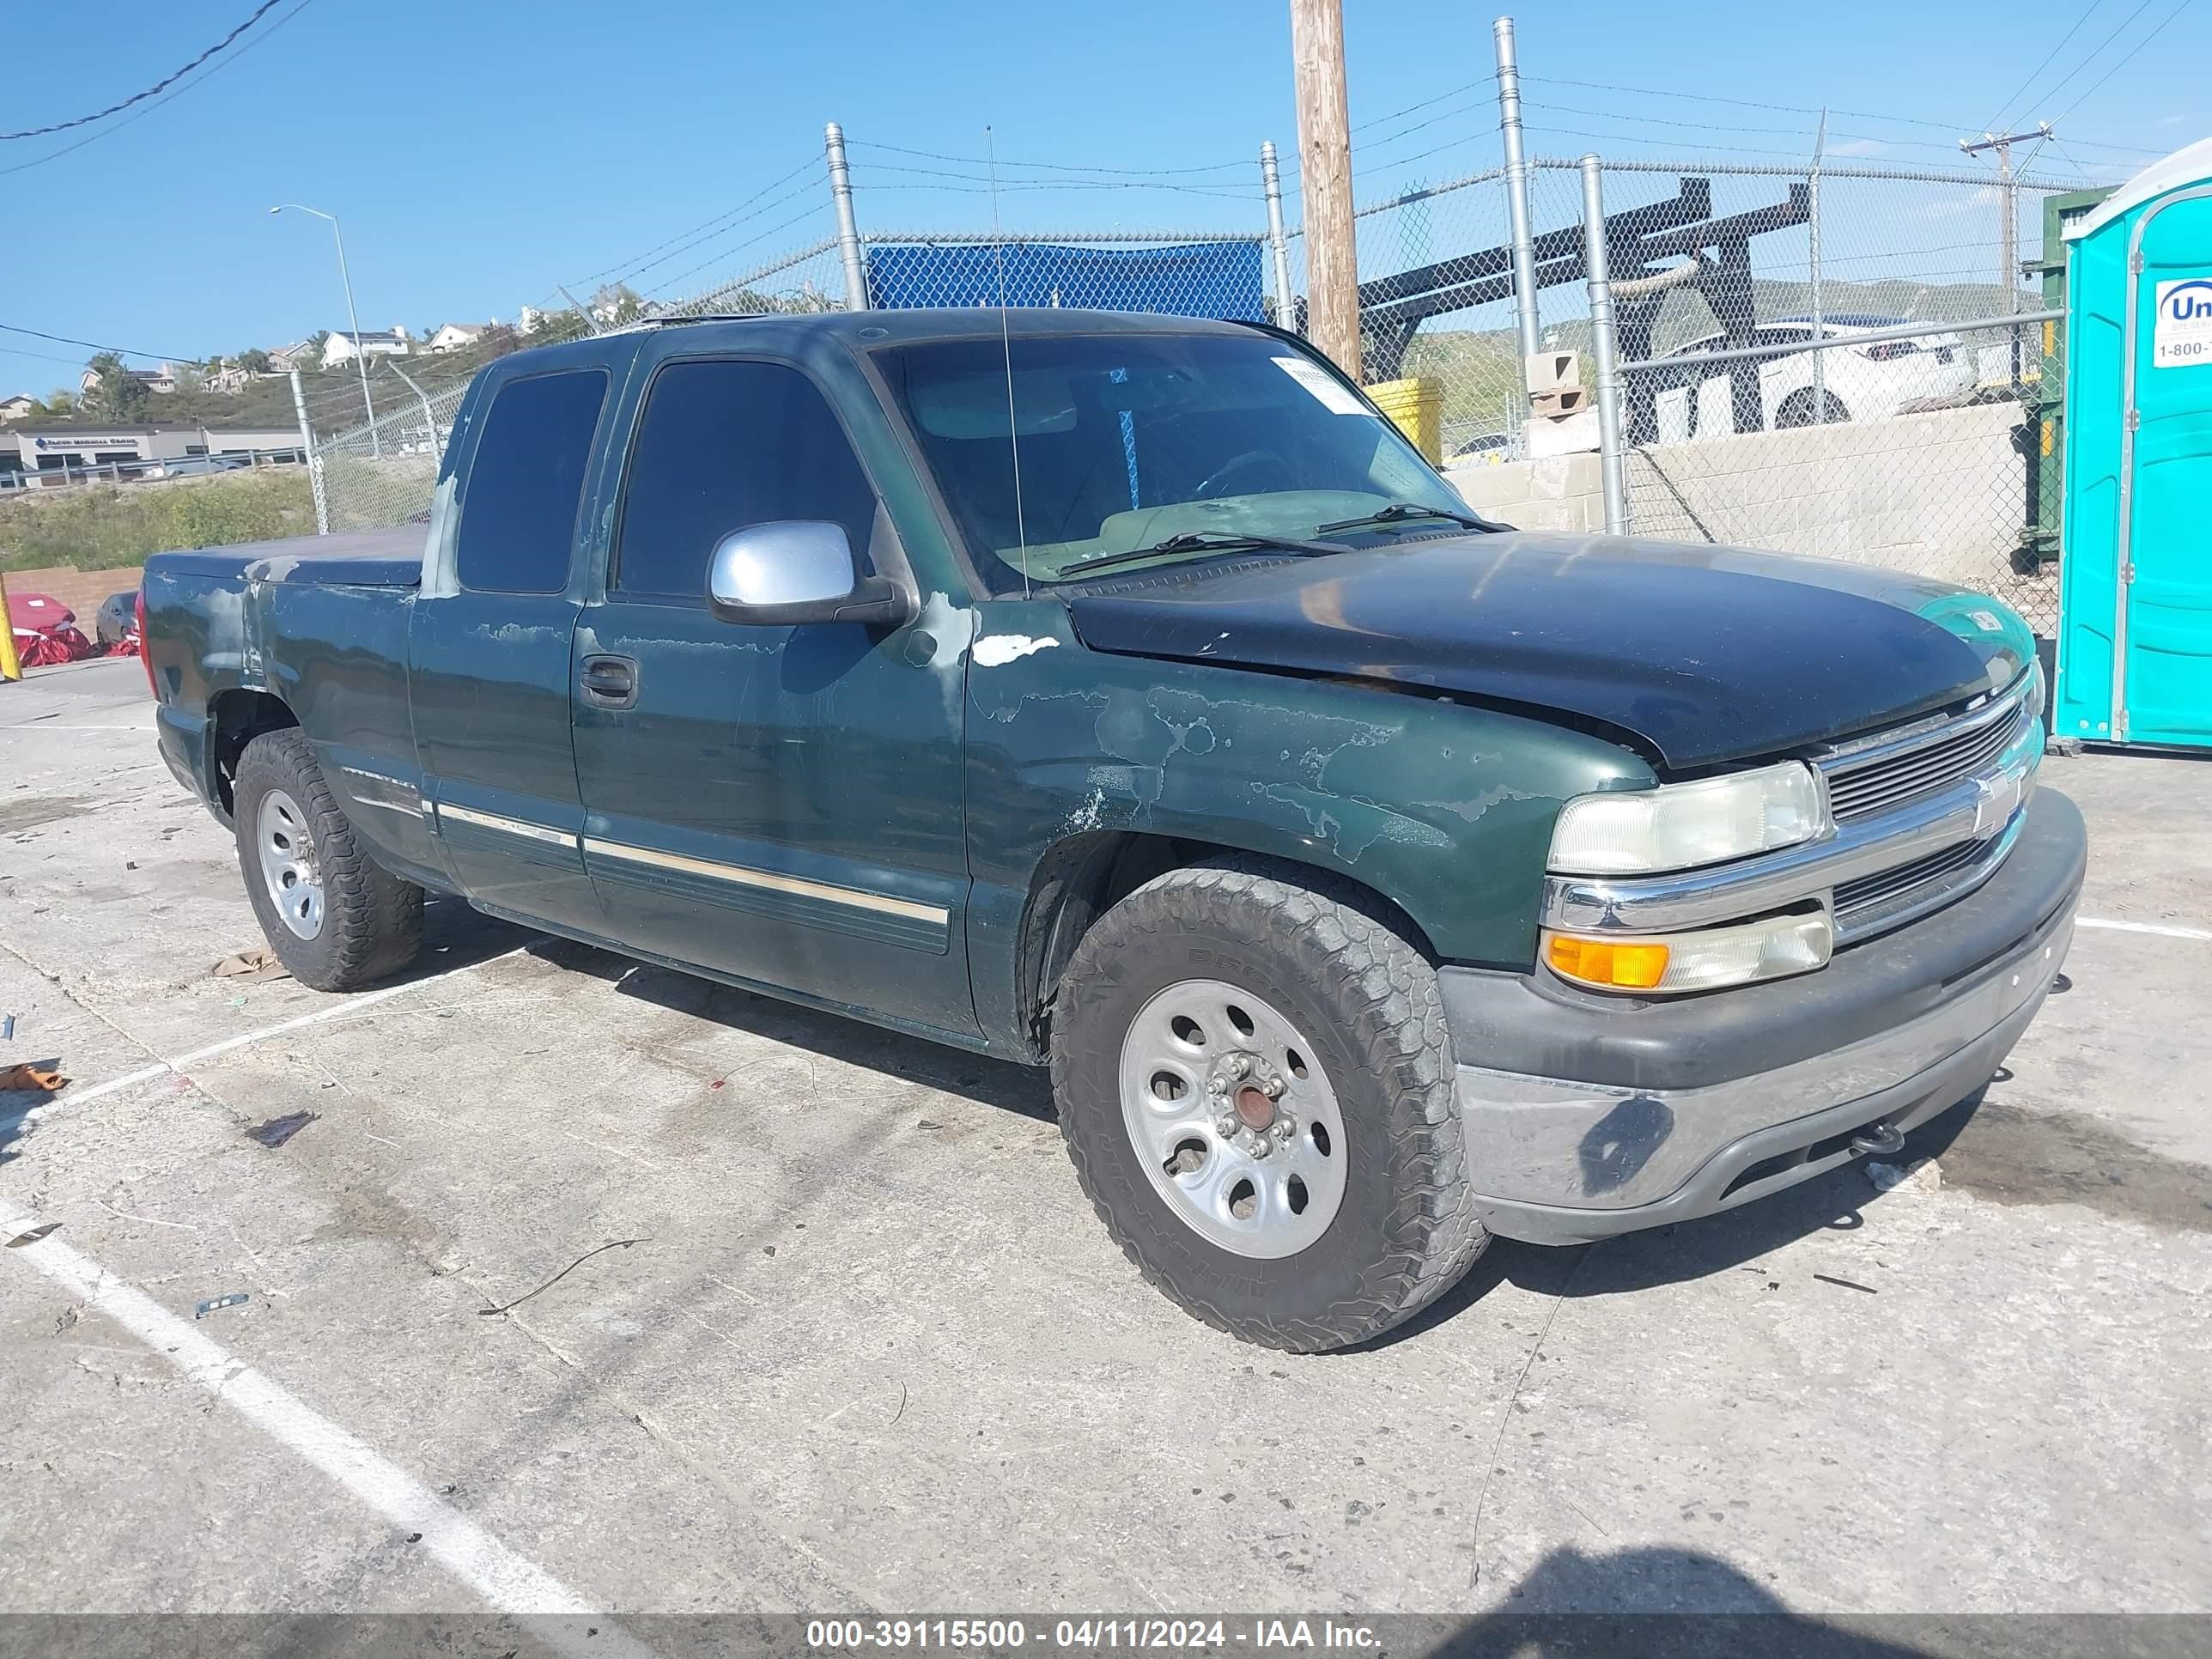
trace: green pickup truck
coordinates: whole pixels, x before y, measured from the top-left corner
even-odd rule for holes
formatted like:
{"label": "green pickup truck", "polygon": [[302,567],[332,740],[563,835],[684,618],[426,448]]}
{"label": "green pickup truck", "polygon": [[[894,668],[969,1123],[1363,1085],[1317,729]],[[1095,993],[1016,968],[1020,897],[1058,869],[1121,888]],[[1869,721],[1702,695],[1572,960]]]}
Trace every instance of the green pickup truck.
{"label": "green pickup truck", "polygon": [[243,879],[276,955],[308,986],[351,991],[408,964],[427,890],[541,930],[983,1053],[1047,1066],[1078,1179],[1144,1276],[1198,1317],[1255,1343],[1316,1351],[1370,1339],[1437,1297],[1498,1236],[1581,1242],[1729,1209],[1871,1153],[1984,1085],[2039,1007],[2067,951],[2086,853],[2080,813],[2036,781],[2045,691],[2029,632],[1996,600],[1886,571],[1734,550],[1512,531],[1477,518],[1351,381],[1294,337],[1248,325],[1051,309],[709,319],[648,325],[503,358],[476,379],[445,453],[427,528],[158,556],[146,569],[144,636],[162,755],[235,836]]}

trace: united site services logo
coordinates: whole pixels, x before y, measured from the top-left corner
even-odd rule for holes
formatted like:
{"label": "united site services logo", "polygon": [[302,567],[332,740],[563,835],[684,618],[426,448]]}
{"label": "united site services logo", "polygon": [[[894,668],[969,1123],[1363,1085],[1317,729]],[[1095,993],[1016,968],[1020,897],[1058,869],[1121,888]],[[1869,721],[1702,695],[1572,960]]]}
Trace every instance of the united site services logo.
{"label": "united site services logo", "polygon": [[2212,321],[2212,280],[2198,279],[2179,283],[2164,295],[2161,305],[2166,319],[2171,322]]}

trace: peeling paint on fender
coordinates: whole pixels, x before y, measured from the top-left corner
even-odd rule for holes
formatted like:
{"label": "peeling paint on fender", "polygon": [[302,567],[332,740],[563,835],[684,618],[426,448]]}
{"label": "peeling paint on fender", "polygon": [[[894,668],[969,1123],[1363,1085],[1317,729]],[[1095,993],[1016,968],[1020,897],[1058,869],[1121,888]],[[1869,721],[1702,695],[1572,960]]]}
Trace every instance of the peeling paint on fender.
{"label": "peeling paint on fender", "polygon": [[1039,651],[1057,647],[1060,641],[1051,638],[1034,638],[1020,635],[994,635],[978,640],[972,647],[972,659],[980,666],[1000,666]]}

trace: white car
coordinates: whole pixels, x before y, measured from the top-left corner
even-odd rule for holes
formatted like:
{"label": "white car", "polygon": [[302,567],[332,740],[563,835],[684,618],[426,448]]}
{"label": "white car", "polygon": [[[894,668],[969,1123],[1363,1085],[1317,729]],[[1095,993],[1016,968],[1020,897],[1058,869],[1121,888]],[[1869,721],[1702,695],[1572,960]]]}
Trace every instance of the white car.
{"label": "white car", "polygon": [[[1882,418],[1905,413],[1922,403],[1964,396],[1978,383],[1974,355],[1955,333],[1944,332],[1860,345],[1844,344],[1818,352],[1786,350],[1815,337],[1809,317],[1789,317],[1757,324],[1748,344],[1778,349],[1777,355],[1757,362],[1761,404],[1759,427],[1782,428]],[[1659,443],[1716,439],[1735,433],[1730,363],[1719,362],[1705,370],[1677,369],[1654,398]],[[1867,333],[1910,325],[1907,319],[1857,313],[1823,317],[1820,334],[1829,340],[1845,341]],[[1677,356],[1723,350],[1729,343],[1717,332],[1688,343]]]}

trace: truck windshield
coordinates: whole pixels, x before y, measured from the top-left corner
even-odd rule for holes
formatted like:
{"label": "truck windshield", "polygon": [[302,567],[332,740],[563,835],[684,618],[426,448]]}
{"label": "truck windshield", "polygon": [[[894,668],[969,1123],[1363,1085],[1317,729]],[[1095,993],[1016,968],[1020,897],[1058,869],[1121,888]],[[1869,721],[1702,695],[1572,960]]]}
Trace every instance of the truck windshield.
{"label": "truck windshield", "polygon": [[[1261,336],[1127,333],[1012,337],[1012,419],[1007,352],[996,337],[889,347],[876,357],[988,583],[998,592],[1060,580],[1081,564],[1186,538],[1158,554],[1160,565],[1221,556],[1226,537],[1312,540],[1321,526],[1362,520],[1395,505],[1464,515],[1465,505],[1393,425],[1375,415],[1333,375],[1290,344]],[[1358,546],[1388,543],[1403,529],[1434,530],[1443,524],[1408,512],[1326,538]],[[1149,567],[1146,561],[1110,558],[1115,575]]]}

